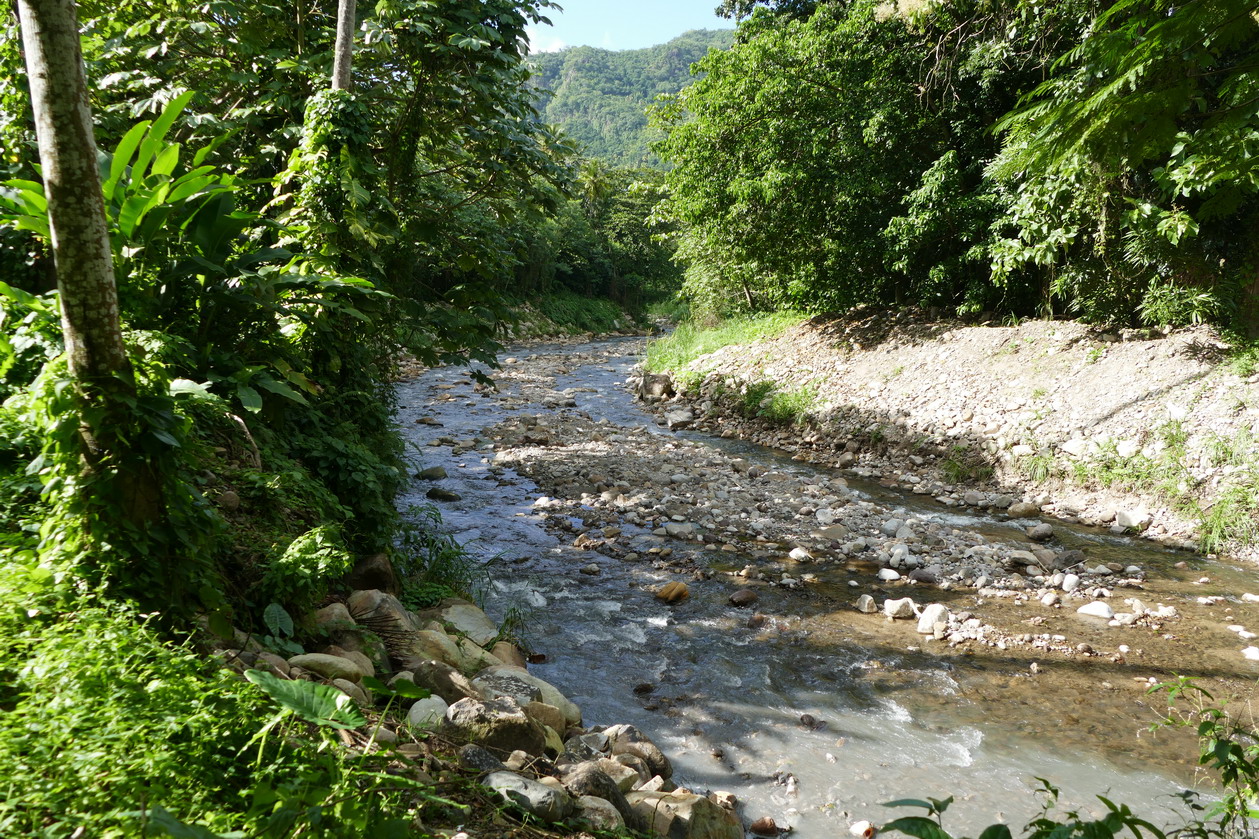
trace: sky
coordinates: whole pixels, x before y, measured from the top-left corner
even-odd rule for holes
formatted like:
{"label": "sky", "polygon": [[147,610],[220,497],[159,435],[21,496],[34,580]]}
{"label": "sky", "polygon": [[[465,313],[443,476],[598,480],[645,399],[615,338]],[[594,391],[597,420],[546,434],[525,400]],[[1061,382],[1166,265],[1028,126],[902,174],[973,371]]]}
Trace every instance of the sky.
{"label": "sky", "polygon": [[540,25],[529,28],[532,52],[551,52],[570,46],[590,46],[612,50],[638,49],[664,43],[689,29],[734,29],[733,21],[718,17],[712,12],[720,0],[558,0],[564,11],[548,9],[546,15],[552,22],[551,26]]}

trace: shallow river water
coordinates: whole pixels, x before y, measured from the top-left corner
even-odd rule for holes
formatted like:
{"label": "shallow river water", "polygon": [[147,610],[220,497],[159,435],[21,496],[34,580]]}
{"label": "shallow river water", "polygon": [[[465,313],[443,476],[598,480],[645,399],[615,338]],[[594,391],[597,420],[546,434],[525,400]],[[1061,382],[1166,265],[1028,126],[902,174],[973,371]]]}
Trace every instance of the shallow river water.
{"label": "shallow river water", "polygon": [[[662,604],[647,588],[667,578],[648,563],[605,561],[598,576],[579,573],[591,556],[546,529],[534,503],[543,493],[526,478],[492,473],[493,450],[462,452],[428,444],[439,437],[468,438],[514,414],[542,413],[539,404],[513,404],[475,392],[464,369],[435,369],[399,386],[399,423],[418,448],[422,466],[444,465],[462,501],[440,504],[445,529],[495,568],[485,607],[497,619],[514,610],[524,615],[526,638],[547,660],[530,668],[582,706],[586,725],[634,723],[655,739],[675,763],[675,781],[697,791],[726,790],[738,795],[746,822],[768,815],[803,839],[846,835],[849,824],[864,818],[879,823],[910,812],[880,807],[890,799],[956,796],[945,823],[957,836],[1001,820],[1019,827],[1039,811],[1038,776],[1062,789],[1062,804],[1100,815],[1099,794],[1131,805],[1152,821],[1177,824],[1178,792],[1194,782],[1195,743],[1181,732],[1147,733],[1165,703],[1144,693],[1151,669],[1118,664],[1109,670],[1041,658],[1042,677],[1029,677],[1030,653],[996,657],[920,651],[883,628],[886,622],[854,613],[844,577],[822,578],[806,598],[766,588],[757,607],[770,619],[758,629],[726,604],[727,583],[692,582],[693,597],[681,608]],[[1252,573],[1087,528],[1058,528],[1063,545],[1088,544],[1091,558],[1107,561],[1110,555],[1153,569],[1150,595],[1189,611],[1197,596],[1259,589]],[[637,406],[623,384],[643,345],[639,341],[623,340],[573,348],[537,347],[515,351],[519,357],[598,352],[596,363],[567,365],[552,388],[573,390],[577,410],[618,425],[647,427],[665,443],[671,435]],[[1002,539],[1022,538],[1018,525],[971,516],[922,498],[847,478],[851,488],[881,504]],[[1259,669],[1227,645],[1228,632],[1204,615],[1202,639],[1188,642],[1184,672],[1252,684]],[[776,470],[818,470],[754,445],[684,431],[684,435]],[[415,482],[402,505],[424,505],[429,484]],[[741,568],[741,558],[713,553],[716,571]],[[1081,625],[1080,638],[1100,637],[1108,630]],[[807,728],[803,714],[819,722]],[[1211,584],[1194,584],[1204,573]]]}

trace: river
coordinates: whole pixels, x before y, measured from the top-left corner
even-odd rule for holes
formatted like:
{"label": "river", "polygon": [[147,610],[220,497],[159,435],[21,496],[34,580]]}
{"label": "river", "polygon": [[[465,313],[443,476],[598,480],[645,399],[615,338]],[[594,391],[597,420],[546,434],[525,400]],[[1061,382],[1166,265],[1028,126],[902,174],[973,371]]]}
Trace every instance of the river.
{"label": "river", "polygon": [[[998,820],[1019,827],[1040,810],[1039,777],[1061,788],[1061,806],[1101,815],[1100,794],[1132,806],[1153,822],[1180,823],[1179,792],[1195,783],[1195,741],[1184,732],[1148,733],[1166,704],[1145,690],[1185,657],[1183,670],[1245,693],[1259,670],[1239,655],[1224,624],[1243,621],[1254,605],[1240,602],[1235,593],[1259,588],[1250,571],[1177,554],[1150,543],[1081,528],[1057,528],[1063,546],[1087,548],[1091,561],[1115,558],[1150,569],[1141,597],[1174,604],[1192,624],[1130,638],[1127,658],[1057,658],[1032,650],[954,649],[915,643],[912,630],[850,608],[859,583],[852,569],[818,567],[806,587],[759,586],[759,623],[727,603],[733,571],[773,553],[774,545],[755,557],[699,546],[690,556],[709,571],[686,577],[693,594],[683,605],[666,605],[652,591],[680,572],[658,553],[670,544],[629,520],[615,522],[620,540],[644,551],[635,561],[605,557],[573,545],[573,533],[557,530],[546,491],[504,464],[504,451],[485,430],[519,417],[584,414],[609,440],[646,440],[663,450],[684,440],[689,457],[737,458],[800,483],[840,474],[793,461],[777,451],[693,432],[669,433],[637,405],[623,383],[642,350],[641,340],[620,339],[596,344],[521,348],[496,376],[498,392],[477,388],[463,369],[437,368],[399,385],[398,419],[424,467],[443,466],[450,476],[440,484],[462,498],[439,505],[445,528],[493,571],[484,604],[493,617],[520,616],[529,645],[546,658],[530,668],[582,706],[586,725],[634,724],[651,735],[675,762],[675,781],[697,791],[726,789],[739,797],[745,822],[768,815],[803,839],[834,838],[859,819],[880,823],[913,811],[880,807],[891,799],[956,796],[944,823],[955,834],[975,832]],[[1020,525],[964,513],[845,474],[850,494],[869,508],[995,539],[1021,540]],[[1072,641],[1117,650],[1116,630],[1063,614]],[[982,607],[1011,626],[1026,622],[1027,605],[991,600]],[[952,590],[934,596],[957,610],[976,607],[975,591]],[[416,481],[401,502],[404,509],[425,504],[430,483]],[[923,602],[934,598],[916,589],[908,592]],[[1203,606],[1198,597],[1225,598]]]}

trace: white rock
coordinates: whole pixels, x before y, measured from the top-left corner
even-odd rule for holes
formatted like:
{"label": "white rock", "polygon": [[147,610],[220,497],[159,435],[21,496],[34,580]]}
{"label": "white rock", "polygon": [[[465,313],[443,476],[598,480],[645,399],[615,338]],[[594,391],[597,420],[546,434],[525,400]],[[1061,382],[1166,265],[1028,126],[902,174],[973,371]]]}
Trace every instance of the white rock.
{"label": "white rock", "polygon": [[1110,605],[1099,601],[1094,601],[1077,608],[1077,613],[1102,618],[1108,620],[1114,619],[1114,612]]}
{"label": "white rock", "polygon": [[883,608],[884,615],[896,619],[910,619],[915,617],[916,613],[914,601],[910,598],[901,598],[899,599],[889,599],[884,601]]}
{"label": "white rock", "polygon": [[917,627],[918,634],[927,635],[934,634],[936,623],[947,623],[949,616],[949,610],[944,604],[932,603],[923,608]]}
{"label": "white rock", "polygon": [[1259,647],[1252,646],[1242,649],[1242,654],[1246,659],[1254,661],[1259,661]]}
{"label": "white rock", "polygon": [[872,614],[878,611],[877,605],[873,597],[867,594],[863,594],[858,599],[855,605],[857,610],[866,614]]}
{"label": "white rock", "polygon": [[1087,451],[1088,445],[1087,441],[1079,438],[1075,438],[1066,442],[1061,445],[1061,449],[1067,454],[1073,457],[1080,457]]}
{"label": "white rock", "polygon": [[1048,592],[1041,598],[1040,602],[1046,607],[1052,607],[1060,603],[1060,596],[1055,592]]}
{"label": "white rock", "polygon": [[1116,514],[1115,523],[1122,528],[1142,531],[1148,528],[1152,522],[1152,516],[1147,512],[1143,510],[1119,510]]}
{"label": "white rock", "polygon": [[1245,593],[1241,595],[1242,601],[1247,602],[1254,603],[1259,602],[1259,595],[1251,593]]}
{"label": "white rock", "polygon": [[811,555],[808,550],[802,547],[796,547],[791,550],[788,555],[790,559],[798,561],[806,560],[811,558]]}
{"label": "white rock", "polygon": [[886,582],[893,582],[901,579],[899,572],[889,568],[883,568],[878,573],[878,580]]}
{"label": "white rock", "polygon": [[1066,593],[1070,593],[1078,589],[1081,583],[1081,578],[1075,574],[1066,574],[1063,579],[1061,584],[1062,590]]}

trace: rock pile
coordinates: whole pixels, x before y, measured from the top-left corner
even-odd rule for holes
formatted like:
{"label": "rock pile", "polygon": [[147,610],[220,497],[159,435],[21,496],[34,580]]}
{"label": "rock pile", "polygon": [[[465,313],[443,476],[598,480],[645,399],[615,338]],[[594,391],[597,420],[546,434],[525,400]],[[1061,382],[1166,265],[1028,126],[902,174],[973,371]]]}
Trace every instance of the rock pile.
{"label": "rock pile", "polygon": [[334,603],[306,616],[306,625],[334,642],[318,652],[298,654],[285,659],[263,649],[256,640],[240,635],[240,648],[221,651],[221,658],[234,670],[263,669],[285,678],[321,681],[336,687],[365,709],[373,706],[372,690],[363,680],[387,671],[391,689],[404,681],[431,694],[427,698],[404,699],[417,691],[400,692],[402,720],[368,723],[377,745],[397,744],[406,728],[428,730],[462,744],[458,764],[497,794],[507,808],[552,824],[576,818],[593,828],[612,831],[628,827],[671,839],[743,839],[743,829],[729,793],[700,794],[674,785],[672,763],[648,736],[632,725],[582,727],[581,710],[552,685],[529,672],[518,648],[499,640],[499,629],[484,612],[470,602],[451,598],[426,611],[412,612],[389,592],[374,589],[353,591],[343,603]]}

